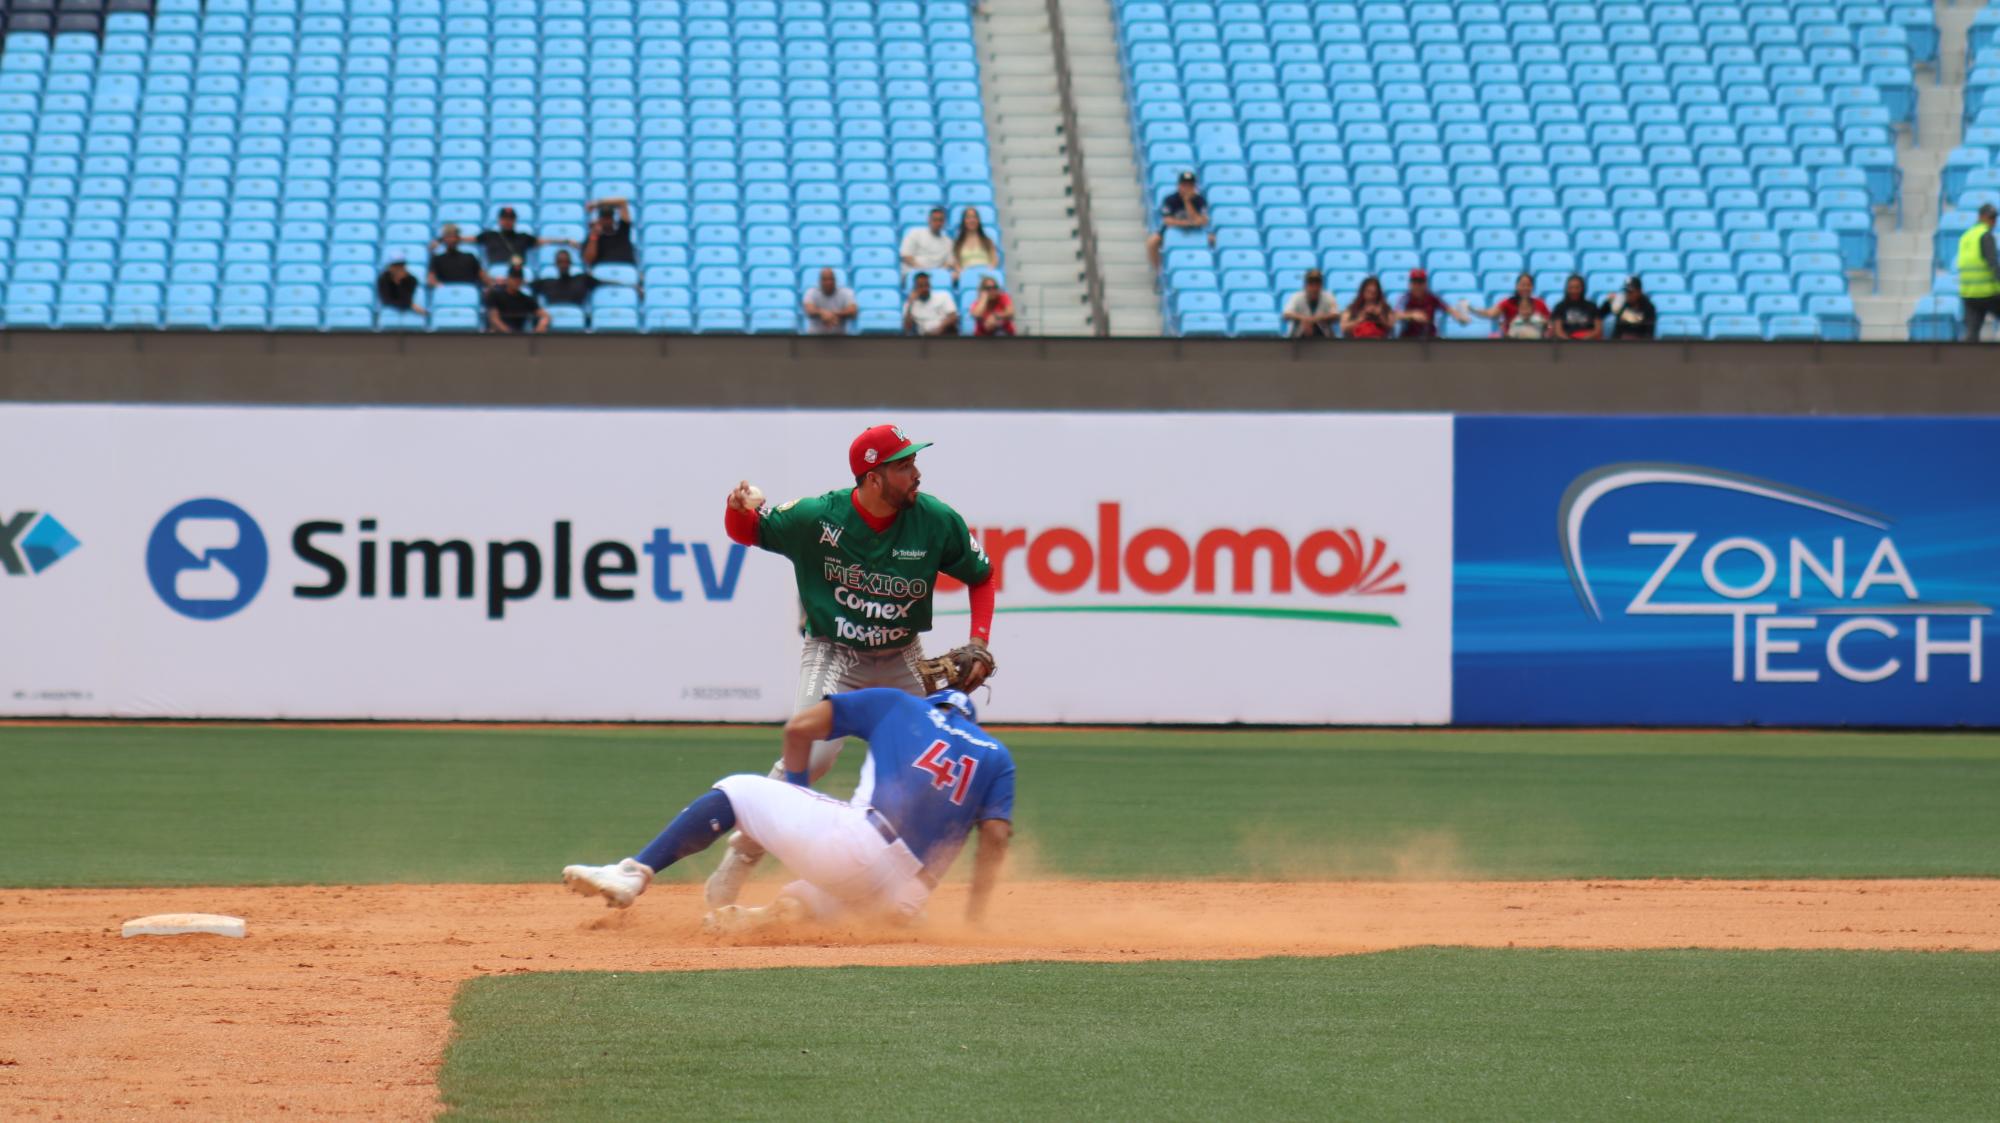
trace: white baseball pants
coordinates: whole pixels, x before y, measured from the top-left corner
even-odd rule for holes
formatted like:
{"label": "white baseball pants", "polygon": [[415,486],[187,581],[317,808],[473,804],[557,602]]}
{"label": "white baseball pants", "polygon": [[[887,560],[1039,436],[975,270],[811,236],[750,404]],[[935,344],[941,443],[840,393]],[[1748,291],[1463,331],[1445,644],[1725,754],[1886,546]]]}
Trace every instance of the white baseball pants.
{"label": "white baseball pants", "polygon": [[801,879],[781,891],[802,901],[816,918],[826,919],[842,911],[876,912],[912,918],[922,909],[931,889],[919,875],[922,865],[903,841],[889,841],[865,809],[781,780],[745,774],[727,777],[714,785],[728,797],[736,816],[738,830],[777,858]]}

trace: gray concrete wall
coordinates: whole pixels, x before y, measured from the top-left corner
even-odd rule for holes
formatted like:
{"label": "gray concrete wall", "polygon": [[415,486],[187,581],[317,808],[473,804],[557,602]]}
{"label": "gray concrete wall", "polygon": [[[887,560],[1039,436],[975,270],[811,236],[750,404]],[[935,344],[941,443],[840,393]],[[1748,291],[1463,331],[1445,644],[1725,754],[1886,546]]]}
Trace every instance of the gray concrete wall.
{"label": "gray concrete wall", "polygon": [[0,332],[0,401],[67,401],[704,407],[733,406],[1201,410],[1301,410],[1713,414],[2000,414],[1999,351],[1964,344],[1734,343],[1563,344],[1503,342],[1369,343],[1147,339],[910,340],[890,338],[587,336],[504,337],[403,335]]}

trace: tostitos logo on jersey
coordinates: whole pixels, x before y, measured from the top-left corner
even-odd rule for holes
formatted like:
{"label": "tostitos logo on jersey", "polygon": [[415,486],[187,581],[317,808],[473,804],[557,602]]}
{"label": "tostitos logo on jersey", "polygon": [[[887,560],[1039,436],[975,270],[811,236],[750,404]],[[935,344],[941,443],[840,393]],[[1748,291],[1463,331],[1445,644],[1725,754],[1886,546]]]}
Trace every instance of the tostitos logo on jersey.
{"label": "tostitos logo on jersey", "polygon": [[[1118,603],[1068,606],[1077,611],[1183,611],[1192,614],[1231,614],[1286,617],[1397,626],[1396,617],[1380,612],[1338,612],[1268,603],[1275,599],[1400,596],[1408,592],[1404,574],[1387,541],[1352,528],[1320,528],[1301,534],[1268,527],[1218,527],[1192,533],[1154,525],[1128,531],[1122,502],[1099,502],[1094,532],[1063,525],[1035,528],[990,527],[976,533],[993,566],[997,590],[1017,594],[1032,591],[1060,596],[1119,595]],[[1199,602],[1173,607],[1152,599],[1178,594],[1199,597]],[[1223,605],[1221,599],[1254,598],[1265,603]]]}

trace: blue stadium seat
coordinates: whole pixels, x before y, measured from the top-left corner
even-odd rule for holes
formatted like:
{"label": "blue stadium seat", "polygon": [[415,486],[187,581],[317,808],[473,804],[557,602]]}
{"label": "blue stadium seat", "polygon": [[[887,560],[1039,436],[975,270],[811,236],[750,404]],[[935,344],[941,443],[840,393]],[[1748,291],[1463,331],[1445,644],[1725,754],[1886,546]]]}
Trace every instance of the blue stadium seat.
{"label": "blue stadium seat", "polygon": [[1908,324],[1909,338],[1913,341],[1948,342],[1958,340],[1963,333],[1959,301],[1954,297],[1950,298],[1930,295],[1919,299]]}
{"label": "blue stadium seat", "polygon": [[[1624,268],[1661,272],[1661,292],[1687,291],[1679,260],[1639,255],[1724,253],[1697,263],[1705,290],[1735,296],[1828,297],[1842,270],[1874,268],[1871,206],[1894,202],[1899,188],[1890,129],[1912,104],[1910,37],[1881,11],[1856,6],[1837,23],[1815,8],[1755,8],[1755,33],[1727,7],[1710,7],[1711,23],[1674,7],[1608,18],[1604,4],[1515,12],[1477,5],[1428,7],[1422,21],[1394,6],[1245,5],[1228,9],[1119,0],[1117,13],[1149,193],[1164,194],[1183,165],[1195,167],[1214,208],[1216,241],[1274,249],[1296,229],[1318,250],[1328,271],[1403,268],[1413,250],[1435,271],[1467,264],[1435,254],[1470,250],[1481,287],[1512,287],[1505,270],[1527,266],[1543,281],[1574,267],[1606,279]],[[1781,237],[1795,230],[1825,236],[1798,271],[1785,267],[1783,243],[1729,245],[1735,233]],[[1169,266],[1161,288],[1166,309],[1184,314],[1183,285],[1204,285],[1228,266]],[[1316,14],[1361,36],[1296,45],[1291,26]],[[1232,62],[1224,52],[1239,43],[1294,53]],[[1286,122],[1265,121],[1264,100],[1284,103]],[[1927,11],[1906,18],[1921,35],[1935,32]],[[1255,190],[1258,209],[1239,208],[1238,184]],[[1307,222],[1298,220],[1294,190],[1306,191]],[[1501,250],[1520,253],[1522,262],[1483,256]],[[1169,245],[1206,242],[1173,232]]]}
{"label": "blue stadium seat", "polygon": [[[962,9],[845,5],[838,19],[781,20],[769,4],[703,5],[701,19],[687,20],[674,0],[650,0],[636,17],[501,0],[506,16],[486,0],[449,0],[446,10],[290,0],[163,0],[154,19],[134,10],[87,16],[103,35],[15,34],[0,62],[0,223],[4,261],[68,266],[101,262],[110,272],[68,276],[74,282],[153,284],[162,291],[112,302],[10,299],[16,324],[103,322],[198,329],[375,330],[372,277],[389,254],[408,256],[416,269],[440,223],[480,229],[506,204],[543,237],[583,239],[588,197],[630,196],[643,265],[893,267],[907,207],[974,207],[998,231],[971,24]],[[690,330],[679,304],[625,304],[614,294],[593,310],[594,329],[632,317],[631,330]],[[475,330],[477,294],[446,289],[430,296],[429,330]],[[842,202],[824,235],[794,243],[793,205]],[[736,208],[734,221],[708,229],[684,208],[712,204]],[[1288,172],[1280,166],[1257,181],[1281,192]],[[163,266],[161,277],[125,274],[142,263]],[[652,217],[657,206],[682,206],[679,217]],[[736,330],[720,315],[711,330]]]}

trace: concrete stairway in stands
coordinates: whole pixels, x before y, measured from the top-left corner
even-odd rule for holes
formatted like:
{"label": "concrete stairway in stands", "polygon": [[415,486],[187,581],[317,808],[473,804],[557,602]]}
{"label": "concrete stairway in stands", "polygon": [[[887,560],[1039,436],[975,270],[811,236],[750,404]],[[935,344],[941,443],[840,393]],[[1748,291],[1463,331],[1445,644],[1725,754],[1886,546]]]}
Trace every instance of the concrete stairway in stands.
{"label": "concrete stairway in stands", "polygon": [[1941,166],[1962,135],[1963,86],[1966,74],[1967,30],[1983,4],[1938,0],[1935,7],[1940,36],[1939,60],[1934,70],[1918,72],[1917,130],[1903,130],[1898,142],[1898,164],[1902,172],[1900,224],[1894,212],[1876,217],[1878,270],[1875,279],[1854,281],[1853,294],[1864,340],[1888,341],[1908,339],[1908,320],[1918,300],[1933,290],[1933,237],[1940,217],[1939,188]]}
{"label": "concrete stairway in stands", "polygon": [[1091,207],[1091,224],[1109,331],[1113,336],[1157,336],[1163,333],[1160,299],[1143,247],[1147,232],[1144,218],[1151,204],[1143,198],[1113,14],[1107,0],[1055,0],[1061,12],[1086,185]]}
{"label": "concrete stairway in stands", "polygon": [[983,0],[975,23],[998,204],[1003,230],[1004,269],[1017,310],[1018,331],[1024,334],[1074,336],[1093,334],[1085,265],[1074,202],[1054,43],[1045,0]]}

